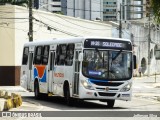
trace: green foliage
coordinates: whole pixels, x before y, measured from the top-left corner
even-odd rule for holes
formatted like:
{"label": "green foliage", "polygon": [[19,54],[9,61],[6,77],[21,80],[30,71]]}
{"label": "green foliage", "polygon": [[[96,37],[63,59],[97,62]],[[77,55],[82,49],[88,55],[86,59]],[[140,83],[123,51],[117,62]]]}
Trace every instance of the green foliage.
{"label": "green foliage", "polygon": [[151,6],[153,9],[154,18],[157,23],[160,24],[160,0],[151,0]]}
{"label": "green foliage", "polygon": [[6,3],[9,3],[13,5],[19,5],[28,4],[28,0],[0,0],[0,5],[2,5]]}

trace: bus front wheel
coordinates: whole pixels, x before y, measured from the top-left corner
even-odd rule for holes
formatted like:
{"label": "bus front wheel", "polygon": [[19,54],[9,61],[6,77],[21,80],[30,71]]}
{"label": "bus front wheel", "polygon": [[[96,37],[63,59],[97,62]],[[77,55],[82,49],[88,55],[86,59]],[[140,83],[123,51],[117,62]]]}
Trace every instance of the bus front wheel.
{"label": "bus front wheel", "polygon": [[109,108],[113,108],[114,106],[115,100],[107,100],[107,107]]}

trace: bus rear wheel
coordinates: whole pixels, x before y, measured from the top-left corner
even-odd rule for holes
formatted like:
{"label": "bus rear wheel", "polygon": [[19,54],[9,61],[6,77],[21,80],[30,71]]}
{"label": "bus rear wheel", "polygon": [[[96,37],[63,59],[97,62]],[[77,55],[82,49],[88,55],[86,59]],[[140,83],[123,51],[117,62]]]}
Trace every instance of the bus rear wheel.
{"label": "bus rear wheel", "polygon": [[107,100],[107,108],[113,108],[114,106],[115,100]]}
{"label": "bus rear wheel", "polygon": [[65,99],[66,103],[68,106],[72,106],[73,104],[73,100],[70,96],[70,94],[69,87],[67,87],[65,91]]}
{"label": "bus rear wheel", "polygon": [[35,82],[34,87],[34,91],[35,99],[40,99],[39,84],[37,83],[39,82]]}

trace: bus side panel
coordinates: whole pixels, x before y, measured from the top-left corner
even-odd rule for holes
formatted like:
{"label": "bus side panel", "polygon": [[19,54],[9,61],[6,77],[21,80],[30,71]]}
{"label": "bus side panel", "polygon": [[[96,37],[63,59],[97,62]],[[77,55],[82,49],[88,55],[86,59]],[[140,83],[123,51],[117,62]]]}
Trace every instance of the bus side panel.
{"label": "bus side panel", "polygon": [[65,69],[64,71],[64,66],[55,66],[54,73],[54,88],[53,86],[54,90],[53,93],[58,95],[62,95],[63,97],[63,88],[64,78],[65,80],[64,75],[64,73]]}
{"label": "bus side panel", "polygon": [[21,76],[20,85],[27,90],[29,88],[28,85],[30,84],[29,81],[29,77],[26,77],[30,75],[29,74],[28,65],[22,65],[21,68]]}
{"label": "bus side panel", "polygon": [[54,94],[56,94],[62,96],[64,95],[63,90],[64,81],[68,81],[71,89],[70,88],[70,93],[72,96],[72,86],[73,74],[74,76],[73,71],[73,66],[56,66],[55,72],[54,73],[54,77],[55,81],[53,82],[55,82],[54,87]]}
{"label": "bus side panel", "polygon": [[44,65],[34,65],[34,80],[38,79],[39,83],[39,87],[40,93],[48,93],[48,82],[47,84],[48,80],[48,66]]}
{"label": "bus side panel", "polygon": [[68,80],[69,82],[70,87],[69,85],[70,88],[70,95],[72,96],[73,83],[72,85],[73,81],[72,83],[74,76],[74,69],[73,65],[71,66],[66,66],[65,69],[65,73],[64,77],[65,75],[65,80]]}

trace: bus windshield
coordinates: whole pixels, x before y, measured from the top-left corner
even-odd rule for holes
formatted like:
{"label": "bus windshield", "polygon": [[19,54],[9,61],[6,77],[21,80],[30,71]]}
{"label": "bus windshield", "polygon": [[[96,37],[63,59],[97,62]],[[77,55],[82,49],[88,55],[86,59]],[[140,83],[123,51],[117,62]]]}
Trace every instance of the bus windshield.
{"label": "bus windshield", "polygon": [[132,66],[131,62],[132,62],[131,52],[121,51],[123,50],[118,51],[108,50],[102,50],[94,49],[86,50],[88,49],[84,50],[84,54],[82,67],[82,71],[83,75],[89,78],[97,79],[101,79],[108,80],[108,79],[113,80],[126,80],[131,78],[132,76]]}

